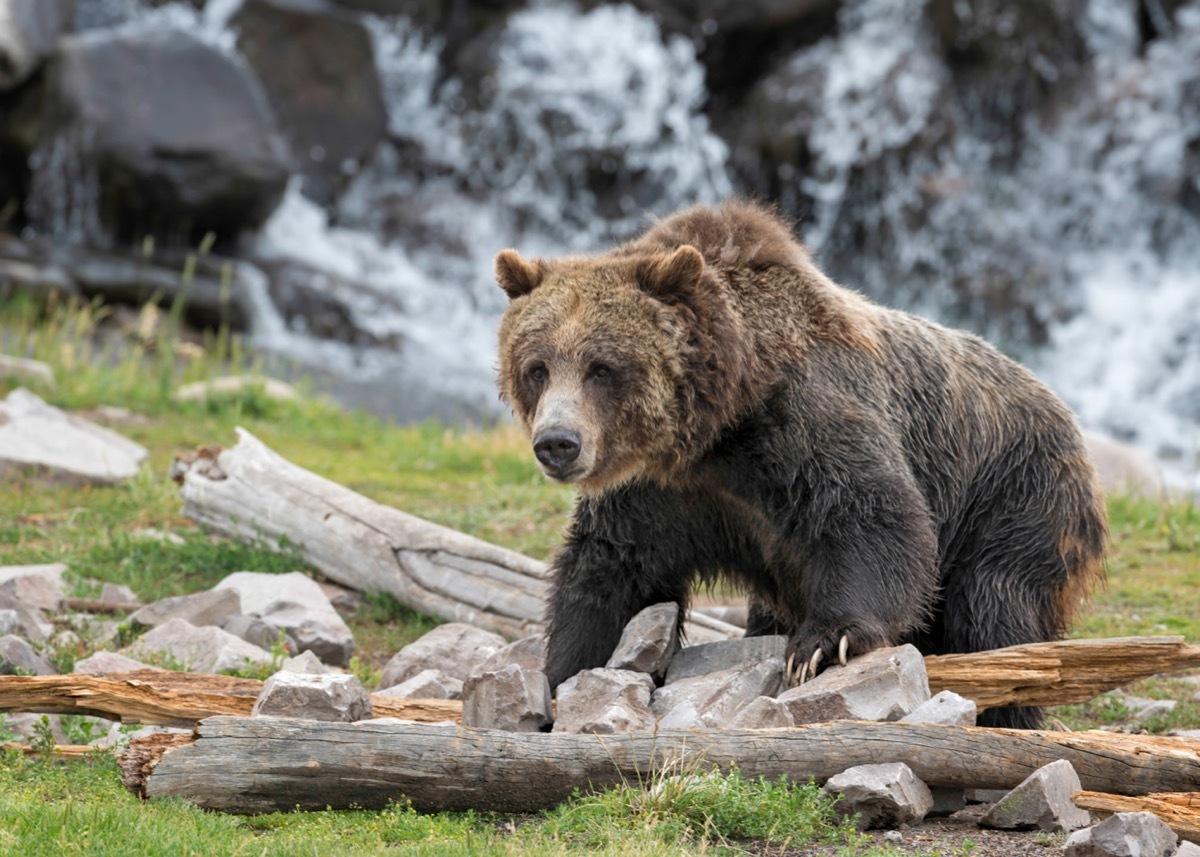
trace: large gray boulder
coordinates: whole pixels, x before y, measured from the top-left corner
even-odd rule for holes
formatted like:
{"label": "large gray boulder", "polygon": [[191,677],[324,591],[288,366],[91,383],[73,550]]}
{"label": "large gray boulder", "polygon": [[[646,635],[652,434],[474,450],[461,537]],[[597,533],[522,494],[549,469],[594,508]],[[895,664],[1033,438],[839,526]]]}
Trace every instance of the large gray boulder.
{"label": "large gray boulder", "polygon": [[0,611],[4,611],[7,632],[18,634],[26,639],[42,643],[49,639],[55,630],[41,610],[24,602],[20,598],[0,593]]}
{"label": "large gray boulder", "polygon": [[266,651],[216,627],[197,628],[184,620],[176,617],[152,629],[120,653],[137,660],[165,663],[195,672],[213,673],[246,669],[247,665],[265,665],[270,663],[272,657]]}
{"label": "large gray boulder", "polygon": [[370,718],[372,714],[371,700],[356,676],[341,674],[316,674],[279,671],[267,679],[252,709],[251,716],[269,716],[294,717],[320,721],[353,722]]}
{"label": "large gray boulder", "polygon": [[935,804],[928,787],[903,763],[886,763],[853,767],[827,781],[823,788],[826,794],[843,796],[834,806],[839,815],[848,816],[857,815],[855,823],[858,829],[893,827],[922,820]]}
{"label": "large gray boulder", "polygon": [[663,677],[678,647],[678,630],[679,608],[675,602],[666,602],[645,608],[635,615],[626,625],[617,646],[606,664],[607,668],[617,670],[629,670],[648,674],[657,678]]}
{"label": "large gray boulder", "polygon": [[666,674],[665,683],[670,684],[676,681],[758,662],[771,658],[783,659],[786,651],[786,636],[769,635],[716,641],[682,648],[673,657]]}
{"label": "large gray boulder", "polygon": [[197,627],[218,626],[226,619],[241,614],[241,601],[237,592],[229,589],[214,589],[188,595],[167,597],[140,608],[130,615],[126,621],[133,627],[155,627],[173,619],[182,619]]}
{"label": "large gray boulder", "polygon": [[477,668],[508,643],[498,634],[463,623],[446,623],[435,628],[397,653],[384,667],[379,684],[379,690],[401,683],[427,669],[437,669],[454,678],[465,681],[477,672]]}
{"label": "large gray boulder", "polygon": [[1047,832],[1070,832],[1087,826],[1092,822],[1089,812],[1076,806],[1070,797],[1083,788],[1077,773],[1069,761],[1060,759],[1037,770],[997,802],[980,821],[981,826],[1004,829],[1040,829]]}
{"label": "large gray boulder", "polygon": [[52,53],[59,37],[70,29],[75,13],[75,0],[0,0],[0,93],[13,89],[31,76]]}
{"label": "large gray boulder", "polygon": [[832,667],[808,682],[780,694],[779,699],[787,704],[797,725],[840,719],[876,721],[894,721],[910,713],[931,697],[923,659],[916,647],[905,645],[899,647],[878,649],[853,659],[845,667]]}
{"label": "large gray boulder", "polygon": [[0,567],[0,594],[12,597],[31,607],[52,613],[58,612],[61,608],[65,593],[63,575],[67,568],[63,563]]}
{"label": "large gray boulder", "polygon": [[149,233],[176,240],[200,241],[208,231],[226,239],[263,222],[283,196],[290,169],[290,156],[259,83],[236,58],[180,29],[127,27],[64,37],[38,85],[27,89],[0,132],[0,145],[26,157],[35,165],[25,211],[31,227],[51,233],[69,200],[53,198],[62,181],[36,165],[59,170],[65,159],[79,175],[69,191],[83,195],[73,204],[88,209],[81,216],[94,240],[113,235],[120,239],[139,240]]}
{"label": "large gray boulder", "polygon": [[678,680],[659,688],[653,695],[652,709],[663,725],[681,727],[689,725],[701,725],[708,728],[723,728],[745,707],[761,696],[774,696],[782,686],[784,664],[782,658],[769,658],[763,661]]}
{"label": "large gray boulder", "polygon": [[468,678],[463,685],[462,726],[467,727],[522,732],[538,732],[551,722],[551,693],[546,675],[539,671],[527,671],[513,664],[500,671],[485,673]]}
{"label": "large gray boulder", "polygon": [[1167,857],[1175,852],[1178,836],[1159,818],[1151,812],[1128,812],[1114,814],[1103,822],[1092,827],[1074,832],[1067,840],[1064,850],[1065,857]]}
{"label": "large gray boulder", "polygon": [[238,48],[261,81],[305,180],[305,192],[322,203],[329,203],[366,160],[387,131],[388,117],[370,35],[360,22],[330,6],[308,0],[245,0],[231,22],[238,32]]}
{"label": "large gray boulder", "polygon": [[7,470],[30,468],[61,480],[74,483],[117,484],[136,476],[148,453],[144,448],[116,433],[77,416],[68,414],[48,404],[28,390],[19,387],[0,403],[0,475]]}
{"label": "large gray boulder", "polygon": [[557,690],[557,707],[553,732],[605,734],[653,730],[656,718],[650,707],[651,694],[654,690],[654,680],[643,671],[602,668],[582,671],[561,684]]}
{"label": "large gray boulder", "polygon": [[285,631],[301,651],[312,651],[325,663],[338,666],[347,666],[355,648],[352,633],[318,584],[302,573],[270,574],[251,572],[237,572],[228,576],[217,585],[216,590],[228,589],[237,592],[240,597],[243,614],[261,619],[269,625]]}
{"label": "large gray boulder", "polygon": [[25,640],[12,634],[0,637],[0,675],[54,675],[58,672],[52,663]]}
{"label": "large gray boulder", "polygon": [[141,662],[112,651],[98,651],[87,657],[76,661],[72,673],[79,675],[100,675],[135,671],[155,668]]}

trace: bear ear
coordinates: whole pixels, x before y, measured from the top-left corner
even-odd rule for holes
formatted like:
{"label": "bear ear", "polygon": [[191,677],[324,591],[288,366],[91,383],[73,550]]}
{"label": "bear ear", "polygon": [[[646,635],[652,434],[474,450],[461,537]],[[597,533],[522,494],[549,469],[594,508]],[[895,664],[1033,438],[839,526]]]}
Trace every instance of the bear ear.
{"label": "bear ear", "polygon": [[694,246],[682,245],[668,256],[655,258],[647,261],[639,272],[639,283],[644,292],[662,300],[669,301],[673,298],[682,298],[690,294],[698,283],[704,270],[705,262],[701,253]]}
{"label": "bear ear", "polygon": [[544,272],[541,264],[527,261],[515,250],[507,249],[497,254],[494,264],[497,282],[511,300],[530,293],[540,284]]}

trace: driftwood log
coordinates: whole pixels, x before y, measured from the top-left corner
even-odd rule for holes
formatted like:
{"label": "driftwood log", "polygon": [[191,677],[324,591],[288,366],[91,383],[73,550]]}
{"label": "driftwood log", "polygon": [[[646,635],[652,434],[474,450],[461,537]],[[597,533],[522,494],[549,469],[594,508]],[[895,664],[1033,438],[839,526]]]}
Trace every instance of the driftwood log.
{"label": "driftwood log", "polygon": [[127,765],[126,784],[151,799],[178,795],[204,808],[239,813],[299,809],[381,807],[403,795],[422,812],[473,809],[528,813],[563,801],[575,789],[597,789],[623,782],[641,782],[659,772],[675,773],[737,767],[744,776],[823,781],[853,765],[903,761],[931,787],[1012,788],[1037,769],[1060,758],[1070,760],[1086,789],[1114,794],[1144,795],[1190,788],[1200,781],[1200,741],[1098,732],[1076,733],[1042,732],[924,724],[840,721],[791,729],[695,732],[675,729],[619,735],[516,733],[376,720],[347,724],[280,718],[215,717],[200,722],[194,743],[168,749],[156,764],[143,754]]}
{"label": "driftwood log", "polygon": [[[513,639],[539,632],[547,589],[546,565],[529,557],[380,504],[287,461],[245,430],[238,428],[239,444],[228,450],[204,446],[189,460],[177,460],[174,473],[181,482],[185,515],[230,538],[277,548],[282,537],[327,578],[361,591],[387,592],[414,610],[449,621],[467,622]],[[735,626],[695,613],[686,626],[692,643],[723,639],[741,634]]]}
{"label": "driftwood log", "polygon": [[[1091,791],[1080,791],[1073,794],[1072,801],[1082,808],[1103,813],[1132,812],[1148,811],[1158,816],[1182,838],[1200,844],[1200,792],[1162,793],[1136,797],[1100,793]],[[1200,781],[1194,785],[1200,786]]]}
{"label": "driftwood log", "polygon": [[[1046,643],[953,656],[926,656],[925,663],[932,692],[948,689],[975,700],[980,709],[998,705],[1048,705],[1083,701],[1139,678],[1200,666],[1200,646],[1189,646],[1179,637],[1158,638],[1119,638]],[[0,711],[89,714],[147,724],[188,726],[211,715],[248,715],[263,683],[252,679],[157,670],[140,671],[104,676],[75,675],[35,677],[0,676]],[[375,695],[372,699],[375,717],[396,717],[424,722],[459,721],[462,704],[455,701],[398,699]]]}
{"label": "driftwood log", "polygon": [[[0,676],[0,711],[85,714],[145,724],[190,727],[200,720],[216,715],[248,716],[262,688],[262,681],[217,675],[156,670],[139,671],[103,676],[79,675],[51,676]],[[390,717],[425,722],[458,722],[461,714],[461,703],[441,700],[415,700],[391,698],[372,694],[372,709],[375,717]]]}

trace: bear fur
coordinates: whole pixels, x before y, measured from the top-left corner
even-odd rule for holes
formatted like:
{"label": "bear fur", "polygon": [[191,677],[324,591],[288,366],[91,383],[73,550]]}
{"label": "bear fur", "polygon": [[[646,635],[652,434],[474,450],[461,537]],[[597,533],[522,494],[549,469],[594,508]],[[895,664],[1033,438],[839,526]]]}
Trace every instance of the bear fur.
{"label": "bear fur", "polygon": [[[578,484],[579,494],[566,544],[553,562],[548,615],[547,671],[551,686],[608,660],[628,619],[647,605],[672,600],[685,609],[695,584],[723,577],[749,590],[749,634],[786,634],[792,680],[874,648],[910,642],[927,654],[975,651],[1059,638],[1092,586],[1103,579],[1107,529],[1102,495],[1074,418],[1064,404],[1028,371],[973,335],[874,304],[824,277],[784,223],[753,203],[729,202],[718,208],[696,207],[660,221],[641,237],[599,256],[530,261],[507,249],[496,260],[497,279],[511,300],[499,329],[499,384],[549,477]],[[1035,727],[1039,710],[993,709],[980,719],[986,725]]]}

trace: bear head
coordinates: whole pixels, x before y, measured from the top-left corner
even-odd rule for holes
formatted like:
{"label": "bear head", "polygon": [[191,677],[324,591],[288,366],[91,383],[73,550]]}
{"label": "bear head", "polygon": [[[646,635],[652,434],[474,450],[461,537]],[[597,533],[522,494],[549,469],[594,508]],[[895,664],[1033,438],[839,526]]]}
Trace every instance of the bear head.
{"label": "bear head", "polygon": [[698,367],[713,361],[698,319],[717,294],[700,251],[685,245],[665,252],[529,261],[511,249],[500,252],[495,263],[497,281],[511,300],[499,328],[499,388],[532,440],[534,453],[545,473],[555,480],[578,484],[584,492],[599,492],[640,477],[664,478],[676,468],[695,426]]}

